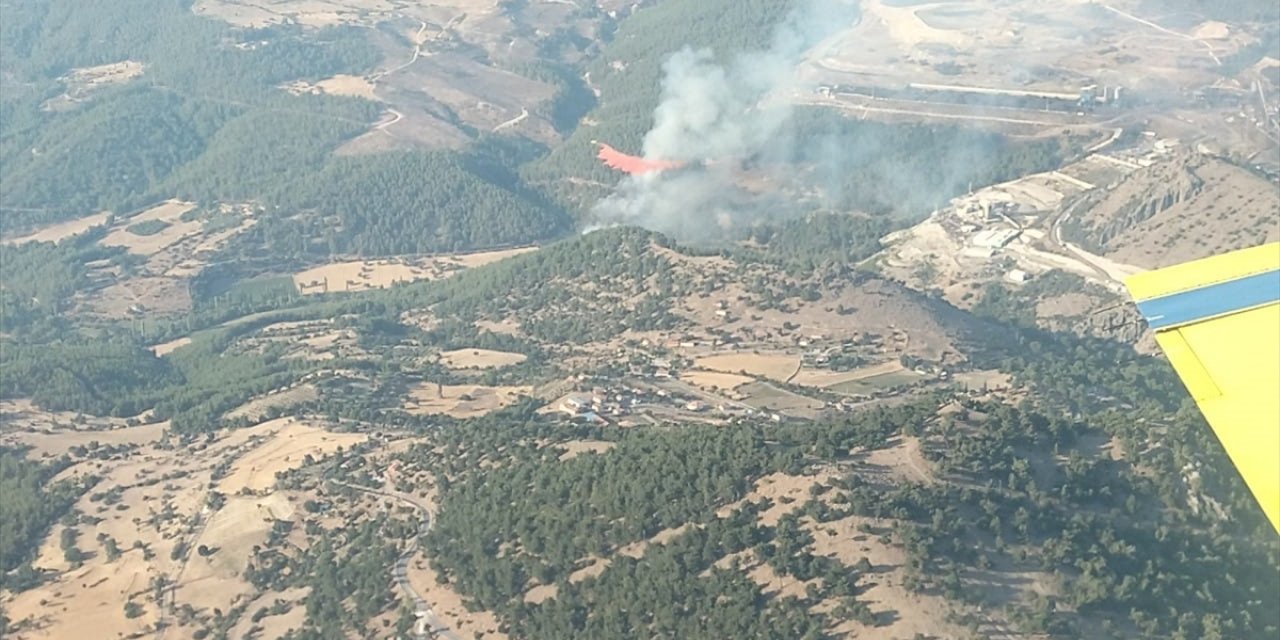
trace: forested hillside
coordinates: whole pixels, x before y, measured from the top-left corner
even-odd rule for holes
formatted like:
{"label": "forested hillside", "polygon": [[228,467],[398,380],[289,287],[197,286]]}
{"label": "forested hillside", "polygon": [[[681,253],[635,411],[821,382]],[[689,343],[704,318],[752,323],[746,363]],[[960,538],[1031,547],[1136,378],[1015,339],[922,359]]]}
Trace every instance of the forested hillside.
{"label": "forested hillside", "polygon": [[[662,92],[665,60],[684,47],[711,48],[718,63],[768,46],[779,24],[809,0],[657,0],[628,7],[602,2],[315,3],[262,0],[29,0],[0,7],[0,619],[0,636],[259,638],[410,638],[417,623],[439,628],[439,636],[499,640],[959,638],[1248,639],[1280,635],[1280,541],[1168,363],[1120,342],[1044,330],[1041,305],[1072,320],[1106,278],[1026,267],[1075,260],[1051,235],[1075,211],[1057,203],[1173,145],[1155,117],[1123,136],[1134,115],[1053,111],[962,123],[976,105],[935,102],[921,118],[890,99],[851,118],[807,87],[753,87],[747,113],[784,98],[788,116],[762,143],[626,182],[597,160],[593,139],[639,154]],[[715,226],[721,234],[696,246],[648,228],[605,224],[591,210],[607,194],[625,199],[658,184],[676,227]],[[930,217],[913,252],[891,252],[902,230],[972,188],[1057,170],[975,196],[1002,216]],[[1201,15],[1264,19],[1257,1],[1213,9],[1196,0],[1150,0],[1142,9],[1163,25]],[[912,14],[935,36],[974,17],[886,0],[866,29]],[[922,38],[885,66],[942,68],[943,46]],[[895,275],[946,269],[945,256],[974,277],[911,288]],[[1101,141],[1110,160],[1081,173],[1062,165]],[[1037,69],[1032,87],[1077,79]],[[975,234],[1014,233],[997,249]],[[836,68],[795,75],[826,84]],[[647,220],[642,196],[634,213],[608,219]],[[848,27],[831,20],[810,36]]]}
{"label": "forested hillside", "polygon": [[[109,3],[76,3],[48,0],[5,15],[5,67],[30,90],[6,91],[1,158],[6,166],[0,188],[10,228],[110,209],[123,213],[145,202],[174,195],[163,183],[175,170],[214,148],[209,168],[227,172],[222,182],[236,181],[236,191],[218,195],[241,198],[255,184],[239,185],[248,175],[225,163],[233,156],[217,148],[239,143],[244,157],[283,152],[280,143],[309,144],[322,132],[321,144],[330,147],[353,131],[336,128],[330,121],[324,131],[309,130],[295,119],[266,122],[258,114],[285,113],[308,115],[315,101],[287,96],[275,86],[296,79],[316,79],[340,72],[361,72],[377,62],[377,54],[357,32],[343,28],[303,39],[300,29],[276,28],[254,33],[236,33],[171,2],[147,1],[119,7]],[[142,65],[141,77],[94,91],[87,103],[50,111],[44,103],[69,89],[62,78],[73,68],[134,60]],[[353,99],[329,100],[341,111],[332,115],[361,126],[375,119],[376,110]],[[267,46],[242,47],[236,43],[265,40]],[[262,139],[261,134],[274,132],[281,137]],[[217,183],[217,174],[203,179]],[[275,176],[278,185],[288,176]]]}
{"label": "forested hillside", "polygon": [[[341,143],[367,131],[383,108],[365,99],[324,95],[293,95],[279,88],[283,83],[370,71],[382,56],[359,28],[334,26],[317,32],[293,25],[239,31],[168,2],[135,2],[125,10],[99,2],[85,6],[47,0],[5,16],[6,72],[14,74],[13,91],[5,90],[0,159],[6,169],[0,179],[6,233],[103,210],[126,215],[147,204],[175,196],[203,202],[258,201],[279,212],[263,226],[265,247],[312,259],[336,253],[378,255],[464,249],[524,243],[562,233],[566,222],[558,210],[519,185],[510,168],[503,174],[482,170],[467,158],[440,152],[335,158],[332,153]],[[123,61],[141,64],[140,76],[72,100],[68,108],[49,109],[49,100],[72,90],[68,73],[75,68]],[[110,40],[111,45],[79,54],[81,42]],[[301,210],[320,214],[301,224],[290,215]],[[299,236],[330,239],[313,245],[294,241]]]}
{"label": "forested hillside", "polygon": [[566,229],[566,221],[557,211],[502,184],[491,183],[468,169],[464,161],[451,152],[383,154],[369,158],[340,158],[328,163],[323,169],[300,178],[298,188],[280,196],[288,208],[316,212],[311,225],[277,230],[264,228],[264,241],[278,252],[322,238],[321,250],[326,254],[392,255],[465,250],[476,247],[512,245],[547,238]]}
{"label": "forested hillside", "polygon": [[[50,484],[49,480],[63,467],[57,464],[43,464],[26,460],[22,452],[0,446],[0,493],[3,497],[0,522],[0,586],[9,587],[10,571],[23,565],[30,560],[35,548],[54,521],[61,517],[78,495],[80,488],[73,482],[61,482]],[[27,580],[31,578],[30,574],[16,577]]]}
{"label": "forested hillside", "polygon": [[[940,418],[929,401],[896,410],[863,412],[849,419],[784,429],[597,430],[573,435],[618,443],[610,452],[558,462],[535,443],[546,434],[532,425],[514,430],[485,421],[471,430],[449,432],[444,450],[416,450],[404,458],[450,480],[429,545],[449,579],[479,605],[499,612],[514,636],[535,638],[585,634],[611,639],[639,626],[692,637],[820,636],[835,622],[814,612],[817,604],[835,601],[838,615],[876,624],[894,612],[872,611],[857,596],[882,577],[812,554],[813,530],[847,521],[890,523],[890,527],[863,529],[897,541],[908,555],[907,589],[920,594],[940,594],[960,605],[1001,606],[972,581],[974,576],[1039,570],[1054,577],[1053,595],[1033,597],[1007,609],[1014,629],[1057,637],[1260,637],[1280,626],[1275,610],[1263,605],[1280,548],[1237,478],[1207,481],[1202,489],[1229,499],[1246,521],[1207,521],[1178,489],[1185,464],[1233,473],[1203,423],[1176,409],[1180,395],[1165,365],[1060,335],[1051,341],[1123,362],[1115,375],[1108,366],[1075,367],[1052,356],[1036,368],[1049,374],[1033,384],[1044,392],[1022,407],[964,400],[958,410]],[[811,501],[773,526],[759,523],[770,501],[712,513],[744,496],[754,480],[770,472],[809,473],[832,468],[842,470],[840,480],[810,493]],[[886,493],[851,452],[885,448],[893,435],[920,439],[940,481],[902,484]],[[767,597],[729,568],[728,560],[745,554],[760,558],[780,574],[815,584],[798,600]],[[1091,409],[1063,415],[1058,391],[1046,380],[1059,380],[1142,401],[1130,410]],[[1160,449],[1144,451],[1133,418],[1139,414],[1170,421]],[[1121,459],[1096,458],[1086,445],[1104,434],[1125,442]],[[640,562],[626,547],[673,529],[669,543],[649,544]],[[532,605],[524,595],[531,585],[555,585],[554,598]],[[979,637],[988,621],[972,610],[955,618]],[[599,576],[582,580],[577,571],[609,558]],[[1009,369],[1023,376],[1023,365],[1011,359]],[[766,604],[738,610],[744,599]],[[1216,603],[1239,603],[1228,612]]]}
{"label": "forested hillside", "polygon": [[[670,0],[642,9],[625,21],[611,40],[585,69],[590,85],[599,92],[598,106],[584,116],[583,123],[544,159],[530,165],[524,173],[527,180],[574,207],[581,208],[602,197],[619,176],[598,163],[591,140],[606,141],[619,148],[638,153],[643,136],[653,125],[653,111],[658,103],[663,62],[671,54],[684,47],[713,49],[721,60],[728,60],[736,53],[761,47],[768,42],[775,28],[799,2],[760,0],[735,1],[725,0]],[[588,184],[566,182],[570,175]]]}

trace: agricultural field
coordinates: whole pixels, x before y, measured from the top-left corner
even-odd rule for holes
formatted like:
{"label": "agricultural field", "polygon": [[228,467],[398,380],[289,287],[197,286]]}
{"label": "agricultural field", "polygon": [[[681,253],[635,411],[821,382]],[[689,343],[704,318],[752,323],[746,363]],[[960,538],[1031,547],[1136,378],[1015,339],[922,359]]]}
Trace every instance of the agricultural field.
{"label": "agricultural field", "polygon": [[534,250],[533,248],[516,249],[452,255],[415,259],[368,260],[334,263],[315,267],[296,273],[292,276],[295,284],[303,294],[313,294],[333,292],[349,292],[385,288],[401,283],[446,278],[461,270],[481,266]]}
{"label": "agricultural field", "polygon": [[[1184,0],[1086,2],[864,0],[856,3],[713,0],[411,3],[400,0],[139,0],[111,7],[46,0],[6,16],[0,85],[5,90],[0,339],[0,633],[6,638],[484,639],[661,638],[1191,638],[1275,636],[1275,536],[1126,297],[1124,277],[1171,262],[1273,239],[1278,65],[1259,59],[1274,32],[1251,0],[1211,6]],[[600,162],[600,143],[640,158],[632,165],[679,167],[633,176]]]}
{"label": "agricultural field", "polygon": [[108,212],[101,213],[59,223],[49,225],[25,235],[0,239],[0,243],[8,245],[19,245],[31,242],[51,242],[56,243],[68,238],[84,233],[92,228],[106,224],[111,217]]}
{"label": "agricultural field", "polygon": [[[113,428],[89,424],[78,430],[48,432],[32,426],[52,419],[8,404],[5,441],[32,446],[47,455],[70,454],[75,462],[61,474],[60,478],[95,477],[97,482],[74,504],[72,525],[58,524],[39,552],[36,565],[54,572],[47,587],[5,598],[5,615],[22,626],[13,631],[13,638],[114,636],[141,633],[167,618],[173,624],[169,607],[194,607],[192,622],[211,620],[213,608],[227,611],[255,596],[257,590],[242,577],[253,545],[264,544],[275,522],[295,520],[302,501],[311,494],[273,491],[276,473],[299,467],[308,455],[317,461],[367,440],[367,435],[332,433],[288,419],[259,424],[192,444],[175,446],[165,423]],[[82,559],[67,561],[57,542],[70,529]],[[124,605],[132,601],[141,611],[131,616]],[[178,622],[188,635],[197,628]],[[257,495],[237,495],[243,488]],[[203,546],[209,554],[194,552]]]}
{"label": "agricultural field", "polygon": [[696,360],[696,365],[701,368],[731,374],[746,374],[786,383],[796,376],[800,368],[800,360],[798,356],[783,354],[734,353],[708,356]]}
{"label": "agricultural field", "polygon": [[[191,236],[200,230],[202,224],[197,221],[182,221],[182,215],[195,208],[195,203],[172,201],[154,207],[127,219],[126,225],[112,229],[101,242],[105,246],[120,246],[126,248],[132,254],[144,256],[152,256]],[[150,222],[164,223],[156,232],[148,234],[130,230],[136,226]]]}
{"label": "agricultural field", "polygon": [[482,349],[469,349],[465,348],[441,352],[441,361],[451,368],[456,369],[489,369],[506,367],[524,362],[528,357],[524,354]]}
{"label": "agricultural field", "polygon": [[529,395],[532,391],[532,387],[491,387],[479,385],[439,385],[432,383],[424,383],[410,391],[404,406],[406,411],[415,415],[446,415],[456,418],[472,418],[485,415],[516,402],[520,397]]}

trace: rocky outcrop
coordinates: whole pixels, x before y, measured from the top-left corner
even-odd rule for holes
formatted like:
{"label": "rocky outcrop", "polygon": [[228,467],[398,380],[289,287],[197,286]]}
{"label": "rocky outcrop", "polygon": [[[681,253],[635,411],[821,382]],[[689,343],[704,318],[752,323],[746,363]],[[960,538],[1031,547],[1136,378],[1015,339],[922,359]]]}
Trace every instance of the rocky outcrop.
{"label": "rocky outcrop", "polygon": [[1113,190],[1100,194],[1097,202],[1080,221],[1077,227],[1086,246],[1109,248],[1109,243],[1126,231],[1199,194],[1206,184],[1196,171],[1204,164],[1204,157],[1188,153],[1172,161],[1135,171]]}

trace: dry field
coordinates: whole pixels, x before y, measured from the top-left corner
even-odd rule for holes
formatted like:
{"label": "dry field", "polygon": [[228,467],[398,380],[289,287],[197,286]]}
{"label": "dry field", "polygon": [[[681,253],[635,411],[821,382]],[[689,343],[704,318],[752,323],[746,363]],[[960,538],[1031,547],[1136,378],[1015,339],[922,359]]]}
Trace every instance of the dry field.
{"label": "dry field", "polygon": [[530,604],[538,604],[549,599],[554,599],[558,594],[558,586],[555,584],[542,584],[534,587],[525,592],[523,597],[523,601]]}
{"label": "dry field", "polygon": [[60,78],[66,92],[45,101],[41,108],[50,111],[63,111],[73,109],[84,102],[96,91],[111,85],[125,83],[143,74],[144,66],[141,62],[129,60],[119,62],[75,69]]}
{"label": "dry field", "polygon": [[129,60],[119,62],[74,69],[63,80],[88,85],[97,85],[124,82],[142,75],[145,67],[141,62]]}
{"label": "dry field", "polygon": [[396,7],[394,3],[383,0],[335,0],[331,2],[322,0],[252,0],[244,3],[226,0],[198,0],[192,9],[196,14],[225,21],[238,27],[257,28],[289,22],[293,22],[310,27],[323,27],[344,24],[372,24],[378,20],[391,18]]}
{"label": "dry field", "polygon": [[501,368],[524,362],[528,357],[523,354],[483,349],[464,348],[440,353],[442,362],[453,369],[466,369],[470,368],[483,369]]}
{"label": "dry field", "polygon": [[673,539],[687,531],[690,525],[687,523],[676,527],[668,528],[658,532],[649,538],[633,542],[618,548],[617,553],[626,556],[636,559],[642,558],[647,549],[653,545],[664,545]]}
{"label": "dry field", "polygon": [[[7,401],[0,408],[5,413],[5,443],[28,442],[51,456],[94,439],[105,444],[135,444],[137,449],[106,459],[87,458],[64,470],[58,478],[96,476],[99,481],[74,504],[76,512],[101,518],[96,523],[78,522],[76,546],[88,555],[82,567],[74,568],[64,558],[59,543],[63,525],[55,525],[38,550],[36,565],[53,572],[45,586],[18,594],[0,594],[7,616],[22,627],[6,636],[18,640],[50,638],[112,638],[147,635],[162,611],[150,582],[162,575],[175,582],[174,604],[197,607],[198,626],[174,626],[168,635],[185,638],[207,623],[213,607],[226,611],[239,598],[252,597],[253,591],[242,577],[252,546],[265,540],[274,520],[292,518],[296,505],[311,494],[279,493],[236,495],[242,488],[260,492],[272,484],[277,471],[299,467],[308,453],[317,458],[364,440],[365,435],[333,433],[287,418],[214,435],[213,440],[175,446],[161,445],[166,423],[107,430],[68,432],[50,430],[46,424],[67,425],[73,416],[34,411],[28,403]],[[300,624],[306,608],[296,606],[287,613],[262,619],[268,637],[277,637]],[[228,496],[222,508],[211,512],[207,506],[211,486]],[[144,614],[132,619],[125,617],[123,605],[129,599],[142,606]],[[107,556],[105,539],[113,539],[121,554],[114,559]],[[104,428],[115,422],[90,417],[90,427]],[[184,559],[173,552],[180,543],[194,551]],[[269,594],[263,597],[296,601],[299,594]],[[205,558],[193,550],[202,544],[214,550]],[[225,477],[213,478],[215,468],[228,468]]]}
{"label": "dry field", "polygon": [[718,517],[726,517],[745,503],[758,502],[767,498],[773,505],[758,515],[760,523],[766,526],[775,526],[782,517],[802,507],[811,497],[809,492],[812,487],[819,485],[829,485],[838,475],[830,470],[823,470],[816,474],[799,476],[776,472],[763,477],[756,481],[751,492],[740,500],[720,508],[716,513]]}
{"label": "dry field", "polygon": [[868,366],[845,372],[838,372],[826,370],[802,369],[792,381],[794,384],[821,388],[827,388],[853,381],[861,380],[900,371],[904,368],[898,360]]}
{"label": "dry field", "polygon": [[778,388],[766,382],[753,382],[739,388],[738,391],[746,402],[757,407],[780,412],[798,417],[809,418],[815,417],[814,412],[823,408],[824,402],[783,389]]}
{"label": "dry field", "polygon": [[32,430],[18,432],[10,431],[6,419],[6,429],[0,436],[0,444],[28,446],[33,450],[27,455],[34,459],[59,456],[74,447],[87,445],[94,442],[104,445],[141,445],[153,443],[162,438],[168,426],[168,421],[132,427],[121,426],[104,430],[52,430],[46,427],[38,431]]}
{"label": "dry field", "polygon": [[[195,522],[205,501],[212,468],[223,455],[235,455],[249,433],[238,438],[225,438],[198,455],[188,449],[164,450],[146,446],[122,460],[87,460],[67,469],[66,475],[93,474],[102,480],[76,503],[75,510],[102,518],[96,525],[79,524],[77,547],[90,554],[83,567],[71,570],[58,547],[62,525],[56,525],[41,547],[36,565],[58,572],[44,588],[21,593],[6,603],[6,613],[13,621],[34,620],[39,631],[14,633],[15,639],[103,637],[110,638],[137,633],[156,621],[159,609],[148,583],[159,575],[177,576],[181,565],[170,557],[175,545],[189,533],[189,523]],[[97,535],[111,536],[123,554],[110,561]],[[144,607],[144,615],[130,620],[123,615],[124,600],[131,599]],[[120,499],[113,508],[92,499],[93,494],[118,490]],[[164,509],[171,510],[172,518],[149,521]],[[148,560],[134,544],[144,544],[153,556]],[[170,478],[162,483],[149,483],[149,479]],[[46,599],[57,603],[47,607]]]}
{"label": "dry field", "polygon": [[871,564],[874,572],[863,582],[870,587],[858,599],[867,602],[873,612],[892,610],[899,613],[890,624],[878,627],[869,627],[851,619],[835,627],[836,637],[884,640],[914,637],[917,632],[932,637],[968,637],[963,629],[946,622],[946,612],[955,607],[941,596],[917,594],[903,587],[905,554],[897,545],[881,543],[878,534],[869,534],[858,530],[859,525],[869,525],[877,531],[891,531],[895,523],[854,516],[819,524],[807,519],[804,527],[814,535],[813,554],[833,558],[848,566],[853,566],[865,557]]}
{"label": "dry field", "polygon": [[932,465],[923,457],[918,438],[910,437],[903,437],[888,447],[872,451],[866,454],[858,468],[859,474],[886,484],[905,482],[931,484],[936,481]]}
{"label": "dry field", "polygon": [[447,415],[457,418],[478,417],[514,403],[523,395],[530,395],[534,389],[530,386],[510,387],[489,387],[477,385],[443,385],[438,389],[436,383],[423,383],[411,391],[405,405],[406,412],[417,415]]}
{"label": "dry field", "polygon": [[160,315],[185,312],[191,309],[192,301],[187,280],[179,278],[140,276],[118,281],[84,298],[82,310],[90,314],[119,319],[131,316],[133,308],[139,308],[149,315]]}
{"label": "dry field", "polygon": [[214,551],[210,556],[204,558],[197,553],[190,554],[175,592],[176,600],[200,608],[217,608],[227,611],[239,600],[253,593],[254,589],[242,576],[251,556],[253,546],[264,544],[275,520],[291,520],[295,508],[285,494],[274,493],[265,497],[247,496],[233,496],[228,498],[224,506],[211,516],[199,536],[192,543],[193,548],[203,545]]}
{"label": "dry field", "polygon": [[108,212],[103,212],[98,214],[46,226],[26,235],[0,240],[0,245],[18,245],[30,242],[57,242],[85,232],[94,227],[105,224],[112,215]]}
{"label": "dry field", "polygon": [[957,373],[953,377],[954,382],[966,385],[971,388],[979,388],[985,385],[991,390],[1008,389],[1012,384],[1012,378],[1007,374],[994,370],[982,370],[977,371]]}
{"label": "dry field", "polygon": [[800,357],[795,355],[781,354],[756,354],[739,352],[707,356],[697,359],[695,363],[698,368],[733,374],[745,374],[785,382],[791,379],[800,368]]}
{"label": "dry field", "polygon": [[412,282],[422,280],[433,280],[448,277],[460,269],[477,267],[533,250],[534,248],[515,249],[415,259],[391,259],[342,262],[319,266],[294,274],[293,280],[303,294],[355,291],[389,287],[398,282]]}
{"label": "dry field", "polygon": [[219,484],[219,490],[226,494],[234,494],[244,489],[258,491],[269,488],[276,482],[275,474],[301,467],[307,454],[318,459],[367,440],[367,436],[363,434],[329,432],[291,418],[282,418],[269,422],[278,430],[269,440],[237,460]]}
{"label": "dry field", "polygon": [[164,343],[153,345],[152,350],[157,357],[162,357],[184,346],[190,345],[192,341],[190,337],[183,337]]}
{"label": "dry field", "polygon": [[605,453],[611,450],[616,446],[616,442],[584,440],[576,440],[562,443],[556,446],[563,449],[563,453],[559,457],[559,461],[566,461],[588,452],[598,454]]}
{"label": "dry field", "polygon": [[[116,227],[100,242],[105,246],[122,246],[134,255],[152,256],[190,236],[198,234],[203,225],[199,220],[184,222],[180,220],[181,215],[195,208],[196,204],[171,200],[130,218],[118,221]],[[157,233],[146,236],[139,236],[127,230],[129,226],[146,221],[158,221],[169,223],[167,227]]]}
{"label": "dry field", "polygon": [[463,598],[447,584],[439,584],[436,573],[425,559],[418,557],[409,563],[407,575],[414,588],[431,606],[432,612],[455,634],[462,638],[483,638],[487,640],[504,640],[508,637],[498,630],[499,626],[496,616],[487,610],[471,611],[463,604]]}
{"label": "dry field", "polygon": [[312,84],[304,81],[296,81],[286,86],[286,90],[296,95],[306,93],[323,93],[331,95],[358,97],[377,102],[374,85],[365,77],[340,74]]}
{"label": "dry field", "polygon": [[744,564],[744,568],[749,567],[746,572],[749,578],[761,587],[761,592],[767,596],[779,598],[785,598],[789,597],[804,598],[806,591],[806,587],[812,582],[820,579],[816,578],[811,581],[801,581],[791,576],[781,576],[768,564],[759,562],[753,550],[749,550],[736,557],[741,559]]}
{"label": "dry field", "polygon": [[736,374],[711,371],[702,371],[695,370],[682,372],[679,378],[685,382],[703,388],[708,388],[718,390],[730,391],[755,380],[751,377]]}
{"label": "dry field", "polygon": [[232,420],[243,417],[251,420],[260,420],[271,408],[278,408],[282,409],[318,399],[319,395],[315,387],[309,384],[303,384],[279,392],[256,398],[241,406],[226,413],[224,417]]}
{"label": "dry field", "polygon": [[[242,617],[232,629],[230,635],[231,639],[248,637],[250,628],[256,625],[262,627],[261,635],[255,636],[263,640],[277,640],[285,635],[288,631],[301,628],[306,616],[306,606],[297,606],[310,592],[310,587],[298,587],[279,592],[270,592],[260,596],[245,609],[250,614]],[[272,606],[277,600],[295,604],[287,612],[277,615],[269,615],[254,623],[251,617],[258,609]]]}

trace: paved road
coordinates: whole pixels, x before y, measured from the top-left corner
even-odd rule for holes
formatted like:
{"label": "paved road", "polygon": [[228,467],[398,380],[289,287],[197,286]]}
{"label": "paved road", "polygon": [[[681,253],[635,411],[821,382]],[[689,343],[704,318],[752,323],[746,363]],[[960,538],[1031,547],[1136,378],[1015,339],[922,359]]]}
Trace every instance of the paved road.
{"label": "paved road", "polygon": [[421,516],[420,529],[416,531],[404,553],[398,559],[392,572],[398,587],[414,605],[416,615],[425,621],[426,634],[417,634],[418,637],[430,637],[442,640],[461,640],[434,612],[428,602],[416,591],[407,575],[409,564],[418,551],[418,540],[420,536],[430,530],[433,523],[429,510],[415,499],[403,495],[351,484],[335,480],[330,480],[335,484],[365,493],[396,500],[413,507]]}

